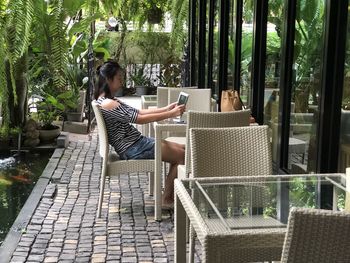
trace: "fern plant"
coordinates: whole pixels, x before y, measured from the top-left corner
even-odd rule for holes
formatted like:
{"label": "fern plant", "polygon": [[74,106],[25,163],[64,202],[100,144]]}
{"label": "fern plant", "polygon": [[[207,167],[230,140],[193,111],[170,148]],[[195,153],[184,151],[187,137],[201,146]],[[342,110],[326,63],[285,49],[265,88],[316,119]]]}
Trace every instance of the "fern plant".
{"label": "fern plant", "polygon": [[50,27],[51,36],[52,40],[52,46],[50,62],[51,68],[54,70],[53,81],[54,88],[59,91],[63,91],[66,85],[66,81],[65,70],[67,63],[68,46],[65,33],[64,14],[63,4],[63,0],[58,0],[53,2],[51,14],[53,18],[53,22]]}
{"label": "fern plant", "polygon": [[[34,11],[34,0],[14,0],[12,1],[0,0],[0,55],[4,58],[4,62],[0,67],[0,85],[2,88],[0,92],[0,101],[3,110],[2,114],[4,118],[4,125],[13,127],[22,125],[25,117],[25,110],[23,107],[23,102],[27,99],[22,96],[26,96],[27,86],[25,81],[21,81],[24,79],[23,71],[23,59],[25,59],[30,41],[30,29],[32,24]],[[20,101],[18,101],[17,94],[20,93],[21,95]],[[13,122],[10,125],[10,120]]]}
{"label": "fern plant", "polygon": [[[0,44],[1,42],[0,46],[0,57],[5,58],[6,51],[5,48],[6,46],[4,45],[5,41],[5,26],[6,22],[5,13],[5,9],[6,5],[5,4],[5,0],[0,0]],[[4,101],[5,94],[7,94],[6,72],[5,69],[5,63],[0,63],[0,86],[4,88],[0,88],[0,108],[3,103]]]}

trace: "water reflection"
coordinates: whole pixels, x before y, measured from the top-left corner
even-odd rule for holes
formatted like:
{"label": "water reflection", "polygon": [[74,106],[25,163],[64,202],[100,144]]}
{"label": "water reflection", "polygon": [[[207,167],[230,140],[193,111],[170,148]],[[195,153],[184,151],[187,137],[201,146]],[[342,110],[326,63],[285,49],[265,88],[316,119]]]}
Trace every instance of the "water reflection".
{"label": "water reflection", "polygon": [[0,229],[0,246],[6,235],[24,204],[45,167],[48,161],[48,157],[52,155],[45,152],[40,153],[38,152],[27,152],[29,153],[24,153],[17,156],[12,156],[8,153],[0,153]]}

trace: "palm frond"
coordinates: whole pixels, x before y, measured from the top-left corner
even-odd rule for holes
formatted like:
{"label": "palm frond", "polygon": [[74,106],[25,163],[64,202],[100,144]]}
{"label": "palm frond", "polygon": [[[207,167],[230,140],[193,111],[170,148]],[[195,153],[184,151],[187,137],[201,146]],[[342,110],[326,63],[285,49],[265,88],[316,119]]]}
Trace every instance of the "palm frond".
{"label": "palm frond", "polygon": [[171,14],[173,22],[170,42],[176,51],[177,52],[182,52],[182,49],[184,45],[184,43],[187,37],[187,30],[185,30],[185,25],[188,24],[189,6],[189,1],[181,0],[173,0],[172,8],[172,12]]}
{"label": "palm frond", "polygon": [[[1,19],[4,18],[5,14],[6,6],[6,1],[4,0],[0,0],[0,20],[2,23]],[[4,25],[0,23],[0,26]]]}
{"label": "palm frond", "polygon": [[74,23],[74,24],[70,29],[69,31],[70,39],[74,34],[79,33],[88,33],[90,30],[90,26],[91,22],[99,18],[101,18],[101,14],[99,13],[95,13],[94,15],[84,18],[78,22]]}
{"label": "palm frond", "polygon": [[[4,59],[5,61],[6,57],[6,52],[5,47],[6,49],[5,42],[5,10],[6,6],[5,4],[5,0],[0,0],[0,57]],[[0,63],[0,87],[4,87],[0,89],[0,106],[3,104],[7,88],[6,76],[5,63]]]}
{"label": "palm frond", "polygon": [[64,23],[63,0],[57,0],[52,8],[51,14],[54,20],[50,28],[50,32],[52,40],[52,44],[51,57],[50,61],[51,67],[54,73],[53,76],[53,85],[57,91],[65,89],[66,83],[65,69],[67,65],[67,60],[68,46],[67,42],[65,38]]}
{"label": "palm frond", "polygon": [[34,4],[33,0],[13,0],[9,1],[8,8],[11,11],[7,25],[8,27],[7,32],[9,47],[9,51],[11,52],[11,56],[14,64],[26,52],[30,43],[30,32],[34,14]]}

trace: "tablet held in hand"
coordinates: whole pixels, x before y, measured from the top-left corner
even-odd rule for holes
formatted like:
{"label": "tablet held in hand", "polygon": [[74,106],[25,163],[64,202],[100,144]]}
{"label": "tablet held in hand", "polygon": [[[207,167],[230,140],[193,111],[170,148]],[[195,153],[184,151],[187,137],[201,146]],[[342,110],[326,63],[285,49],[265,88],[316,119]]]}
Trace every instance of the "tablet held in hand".
{"label": "tablet held in hand", "polygon": [[186,104],[188,100],[189,94],[188,94],[184,92],[180,92],[177,103],[177,105],[186,105]]}

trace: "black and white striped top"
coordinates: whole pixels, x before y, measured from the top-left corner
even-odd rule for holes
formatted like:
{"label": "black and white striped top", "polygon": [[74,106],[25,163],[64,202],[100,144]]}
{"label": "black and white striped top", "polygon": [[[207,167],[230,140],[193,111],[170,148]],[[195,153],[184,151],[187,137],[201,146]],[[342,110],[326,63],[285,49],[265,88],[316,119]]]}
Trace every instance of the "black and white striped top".
{"label": "black and white striped top", "polygon": [[[108,137],[109,144],[114,147],[117,153],[121,154],[142,137],[141,133],[130,123],[135,123],[139,112],[138,110],[122,102],[116,98],[113,99],[116,100],[120,103],[120,106],[110,110],[106,110],[101,107],[102,114],[105,121]],[[101,97],[96,101],[100,105],[107,98]]]}

